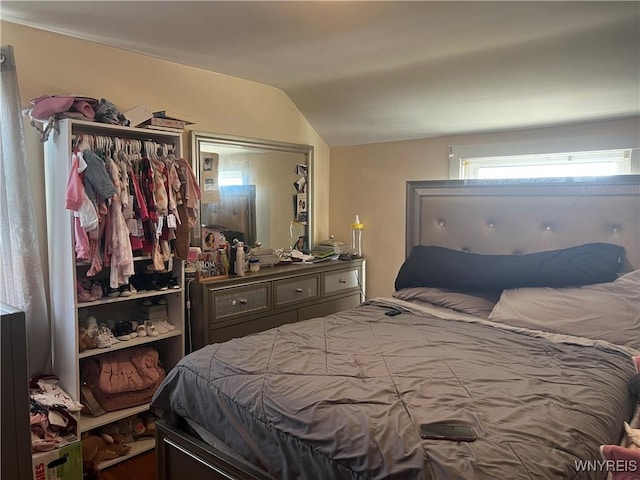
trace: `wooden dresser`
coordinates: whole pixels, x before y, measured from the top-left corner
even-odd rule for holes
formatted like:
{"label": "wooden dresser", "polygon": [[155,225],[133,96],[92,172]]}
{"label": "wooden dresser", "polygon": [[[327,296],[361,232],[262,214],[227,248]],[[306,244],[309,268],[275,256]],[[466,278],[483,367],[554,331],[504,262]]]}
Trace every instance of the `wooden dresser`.
{"label": "wooden dresser", "polygon": [[236,277],[203,283],[189,281],[189,291],[191,326],[191,350],[196,350],[208,344],[216,343],[290,323],[327,315],[358,306],[365,299],[365,261],[360,259],[351,261],[330,260],[314,264],[296,264],[262,268],[256,273],[247,272],[244,277]]}

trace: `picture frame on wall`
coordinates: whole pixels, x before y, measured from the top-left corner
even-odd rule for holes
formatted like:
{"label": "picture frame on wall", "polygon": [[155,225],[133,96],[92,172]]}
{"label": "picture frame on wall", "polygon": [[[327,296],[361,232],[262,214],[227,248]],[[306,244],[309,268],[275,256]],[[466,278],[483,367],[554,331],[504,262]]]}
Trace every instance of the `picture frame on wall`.
{"label": "picture frame on wall", "polygon": [[222,227],[214,225],[207,225],[202,228],[202,251],[215,251],[220,247],[222,243],[224,238],[223,231]]}
{"label": "picture frame on wall", "polygon": [[295,199],[296,204],[295,205],[295,213],[296,221],[301,222],[306,222],[308,218],[308,213],[307,195],[304,191],[300,193],[296,194]]}

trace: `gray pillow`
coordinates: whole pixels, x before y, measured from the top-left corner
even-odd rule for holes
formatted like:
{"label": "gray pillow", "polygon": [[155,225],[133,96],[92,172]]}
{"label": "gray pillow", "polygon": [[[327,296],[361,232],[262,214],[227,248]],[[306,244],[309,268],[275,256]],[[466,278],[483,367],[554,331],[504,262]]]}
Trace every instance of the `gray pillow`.
{"label": "gray pillow", "polygon": [[423,302],[438,306],[453,309],[465,313],[486,319],[492,311],[499,298],[499,294],[491,292],[485,293],[463,293],[444,289],[424,287],[416,287],[414,288],[407,288],[394,292],[393,296],[402,300],[413,302]]}
{"label": "gray pillow", "polygon": [[506,323],[514,326],[582,337],[595,340],[602,340],[640,350],[640,270],[636,270],[620,277],[612,282],[573,288],[525,288],[505,290],[489,316],[489,320]]}

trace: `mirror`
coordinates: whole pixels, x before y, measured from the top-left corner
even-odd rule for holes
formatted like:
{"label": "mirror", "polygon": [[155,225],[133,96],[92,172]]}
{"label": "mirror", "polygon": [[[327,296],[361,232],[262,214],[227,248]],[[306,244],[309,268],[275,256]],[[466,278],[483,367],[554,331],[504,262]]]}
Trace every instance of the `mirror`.
{"label": "mirror", "polygon": [[311,206],[313,199],[310,179],[313,159],[313,146],[206,133],[193,131],[191,137],[192,162],[201,188],[200,227],[193,232],[194,245],[203,245],[202,231],[221,229],[231,242],[235,237],[253,247],[258,240],[264,248],[282,249],[295,248],[307,252],[313,246]]}

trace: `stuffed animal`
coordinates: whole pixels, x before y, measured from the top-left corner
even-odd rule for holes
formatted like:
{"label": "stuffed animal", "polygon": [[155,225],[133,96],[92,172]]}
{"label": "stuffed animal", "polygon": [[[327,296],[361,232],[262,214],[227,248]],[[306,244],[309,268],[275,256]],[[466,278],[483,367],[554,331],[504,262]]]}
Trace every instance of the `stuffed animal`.
{"label": "stuffed animal", "polygon": [[114,442],[113,437],[119,435],[123,437],[124,443],[130,443],[137,440],[144,435],[146,429],[142,420],[137,416],[132,416],[107,425],[101,428],[99,432],[102,437],[109,443]]}
{"label": "stuffed animal", "polygon": [[154,437],[156,432],[155,423],[158,418],[157,416],[151,413],[146,413],[148,414],[143,415],[142,420],[144,422],[145,430],[142,436],[145,437]]}
{"label": "stuffed animal", "polygon": [[114,443],[107,442],[102,436],[92,434],[88,434],[81,440],[82,446],[83,470],[86,479],[99,479],[99,473],[98,466],[101,461],[115,458],[119,456],[123,456],[129,453],[131,446],[123,444],[123,437],[117,434],[112,436]]}

